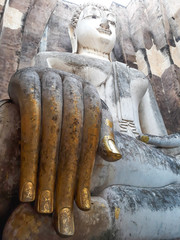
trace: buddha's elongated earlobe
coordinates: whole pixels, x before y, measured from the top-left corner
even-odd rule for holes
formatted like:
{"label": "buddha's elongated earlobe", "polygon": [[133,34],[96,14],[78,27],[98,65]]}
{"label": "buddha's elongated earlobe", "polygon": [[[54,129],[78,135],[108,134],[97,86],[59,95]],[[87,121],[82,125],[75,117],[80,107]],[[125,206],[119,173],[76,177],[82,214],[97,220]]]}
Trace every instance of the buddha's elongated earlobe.
{"label": "buddha's elongated earlobe", "polygon": [[108,58],[111,63],[112,61],[112,52],[108,54]]}
{"label": "buddha's elongated earlobe", "polygon": [[72,53],[77,53],[77,52],[78,46],[77,48],[78,44],[77,41],[77,36],[74,30],[76,29],[71,25],[69,25],[68,32],[70,37],[72,48]]}

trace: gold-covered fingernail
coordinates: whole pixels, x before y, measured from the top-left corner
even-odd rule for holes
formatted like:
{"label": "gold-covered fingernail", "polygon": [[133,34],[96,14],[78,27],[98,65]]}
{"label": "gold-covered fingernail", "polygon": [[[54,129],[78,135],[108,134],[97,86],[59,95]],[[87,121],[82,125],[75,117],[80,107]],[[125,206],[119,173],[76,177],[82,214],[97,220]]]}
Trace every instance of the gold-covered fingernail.
{"label": "gold-covered fingernail", "polygon": [[140,137],[140,140],[145,143],[148,143],[149,141],[149,137],[144,135]]}
{"label": "gold-covered fingernail", "polygon": [[77,205],[79,205],[78,207],[82,210],[86,211],[90,210],[91,206],[90,199],[90,193],[88,189],[89,188],[84,188],[80,191],[79,195],[80,194],[79,198],[80,204]]}
{"label": "gold-covered fingernail", "polygon": [[52,213],[53,211],[53,201],[51,192],[49,190],[45,190],[44,192],[43,190],[41,194],[40,192],[40,194],[37,205],[37,211],[40,213],[47,213],[45,214]]}
{"label": "gold-covered fingernail", "polygon": [[23,202],[31,202],[35,200],[35,190],[33,185],[32,182],[26,182],[23,187],[20,195],[20,201]]}
{"label": "gold-covered fingernail", "polygon": [[115,143],[113,139],[111,139],[113,138],[109,136],[105,136],[103,139],[104,144],[108,155],[111,155],[112,159],[120,159],[122,156],[117,148]]}
{"label": "gold-covered fingernail", "polygon": [[117,155],[116,156],[122,157],[121,156],[121,155],[116,146],[114,140],[110,139],[109,138],[108,143],[110,148],[113,153]]}
{"label": "gold-covered fingernail", "polygon": [[60,210],[58,216],[58,233],[64,237],[69,237],[74,235],[74,219],[72,211],[70,208],[64,208]]}

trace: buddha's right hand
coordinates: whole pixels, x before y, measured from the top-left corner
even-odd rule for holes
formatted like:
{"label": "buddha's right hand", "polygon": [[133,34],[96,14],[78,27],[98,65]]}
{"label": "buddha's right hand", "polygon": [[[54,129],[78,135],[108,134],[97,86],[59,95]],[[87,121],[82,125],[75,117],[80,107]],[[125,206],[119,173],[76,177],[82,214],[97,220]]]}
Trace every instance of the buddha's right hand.
{"label": "buddha's right hand", "polygon": [[21,170],[19,195],[22,202],[33,202],[36,198],[36,207],[38,212],[43,213],[51,213],[55,210],[55,228],[60,235],[66,236],[70,236],[74,234],[73,207],[74,197],[79,208],[83,210],[90,210],[90,182],[99,140],[100,139],[99,149],[101,154],[106,160],[113,161],[122,158],[115,145],[112,127],[112,120],[106,105],[101,103],[98,93],[92,85],[85,83],[75,75],[49,69],[45,69],[27,68],[19,71],[12,76],[9,86],[9,93],[10,97],[15,103],[19,105],[21,118]]}

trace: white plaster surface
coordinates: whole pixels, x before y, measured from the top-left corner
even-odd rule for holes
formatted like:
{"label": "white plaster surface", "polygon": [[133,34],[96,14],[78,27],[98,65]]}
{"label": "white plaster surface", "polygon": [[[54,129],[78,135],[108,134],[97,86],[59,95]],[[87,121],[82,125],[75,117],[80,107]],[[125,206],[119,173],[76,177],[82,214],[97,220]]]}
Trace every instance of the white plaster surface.
{"label": "white plaster surface", "polygon": [[4,6],[5,0],[0,0],[0,5],[3,6]]}
{"label": "white plaster surface", "polygon": [[171,239],[174,239],[179,237],[180,208],[176,208],[172,210],[160,211],[152,211],[148,209],[144,208],[137,212],[138,213],[132,214],[131,212],[127,213],[123,213],[121,210],[120,214],[119,219],[115,221],[116,227],[116,229],[120,229],[119,230],[117,234],[114,238],[114,240],[124,239],[145,240]]}
{"label": "white plaster surface", "polygon": [[159,49],[158,51],[155,45],[153,45],[150,50],[146,49],[148,58],[151,68],[151,70],[152,74],[157,75],[155,76],[161,77],[164,71],[169,67],[170,67],[171,63],[168,55],[163,54]]}
{"label": "white plaster surface", "polygon": [[[172,172],[172,170],[165,167],[166,161],[157,163],[153,165],[151,162],[153,160],[149,157],[149,161],[145,161],[148,159],[143,158],[143,152],[139,153],[140,155],[134,153],[133,149],[129,149],[129,151],[132,151],[132,157],[128,154],[118,161],[111,163],[105,161],[98,156],[96,159],[91,185],[91,190],[96,192],[96,194],[101,192],[101,191],[109,186],[118,185],[118,184],[139,187],[160,187],[176,182],[180,183],[180,176]],[[142,155],[142,158],[139,156]],[[155,160],[158,161],[158,159]]]}
{"label": "white plaster surface", "polygon": [[136,53],[136,59],[138,67],[139,70],[143,72],[147,77],[148,74],[148,67],[146,61],[145,62],[144,57],[141,51],[142,50],[138,50]]}
{"label": "white plaster surface", "polygon": [[[141,127],[143,133],[148,134],[160,136],[166,135],[167,133],[163,120],[161,121],[161,125],[162,127],[160,128],[157,121],[156,120],[160,118],[162,118],[161,115],[159,115],[159,113],[155,111],[153,111],[152,105],[157,105],[156,101],[152,101],[152,99],[150,96],[150,89],[148,89],[148,90],[144,96],[139,108],[140,119],[140,123]],[[151,119],[151,124],[149,124],[149,119]],[[161,130],[164,129],[163,131]]]}
{"label": "white plaster surface", "polygon": [[14,30],[21,28],[22,25],[23,13],[18,10],[19,9],[13,8],[8,5],[5,10],[5,12],[3,20],[3,27],[6,27],[11,29]]}

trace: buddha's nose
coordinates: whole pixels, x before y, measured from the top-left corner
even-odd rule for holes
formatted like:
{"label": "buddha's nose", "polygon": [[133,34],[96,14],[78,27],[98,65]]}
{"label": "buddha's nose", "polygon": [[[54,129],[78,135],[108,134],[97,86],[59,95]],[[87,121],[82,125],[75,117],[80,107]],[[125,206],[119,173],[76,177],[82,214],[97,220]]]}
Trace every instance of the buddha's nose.
{"label": "buddha's nose", "polygon": [[104,17],[101,21],[101,22],[100,26],[105,29],[109,29],[109,24],[107,19],[105,18]]}

